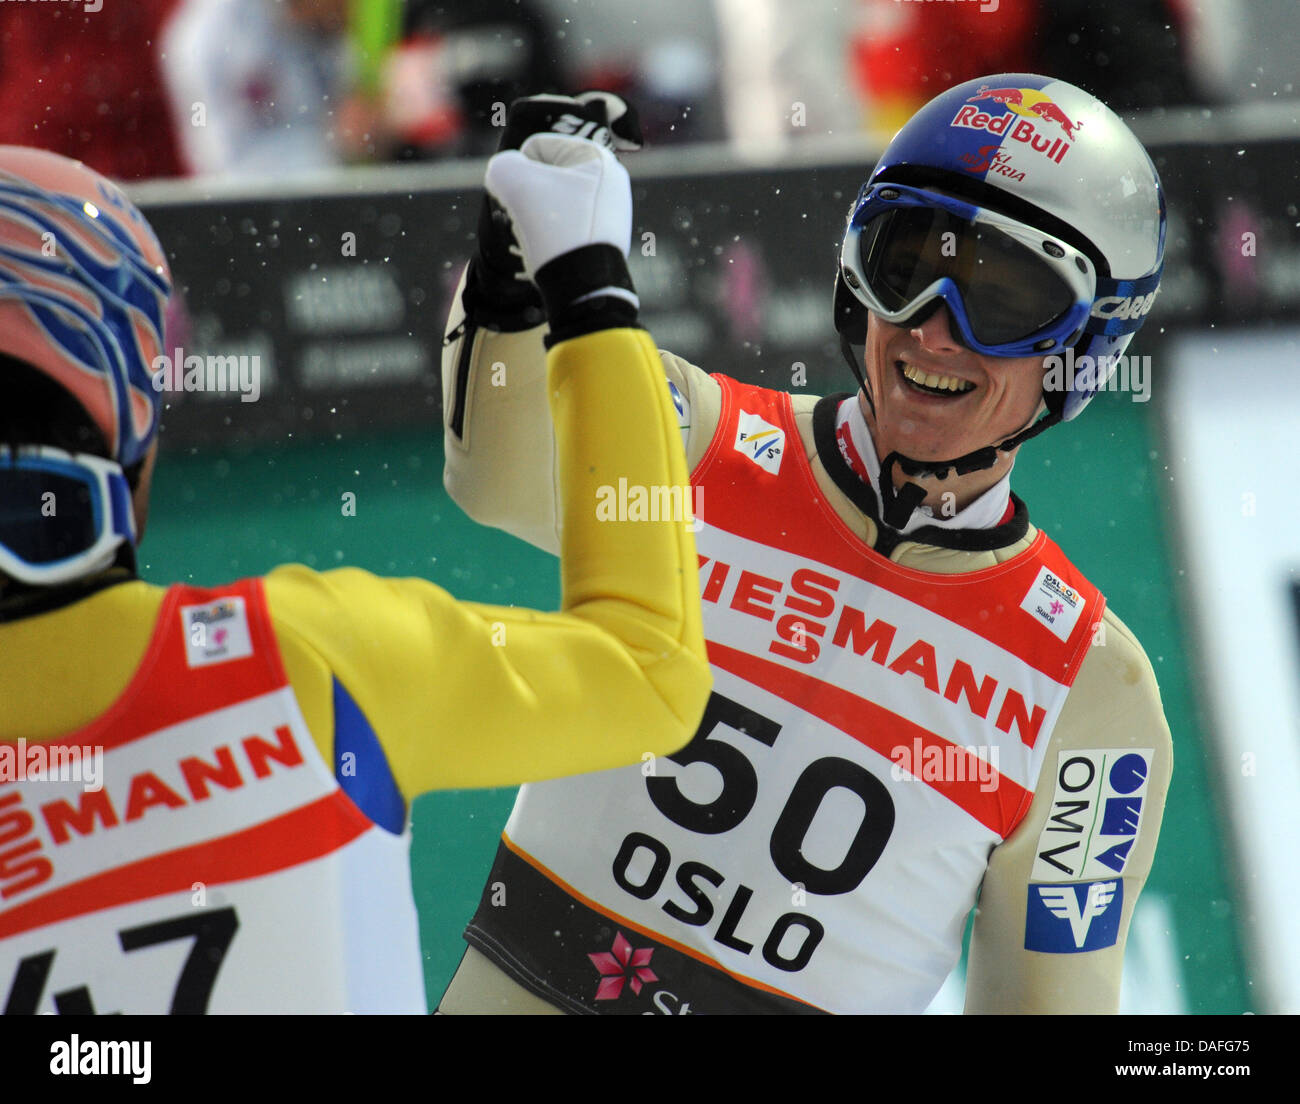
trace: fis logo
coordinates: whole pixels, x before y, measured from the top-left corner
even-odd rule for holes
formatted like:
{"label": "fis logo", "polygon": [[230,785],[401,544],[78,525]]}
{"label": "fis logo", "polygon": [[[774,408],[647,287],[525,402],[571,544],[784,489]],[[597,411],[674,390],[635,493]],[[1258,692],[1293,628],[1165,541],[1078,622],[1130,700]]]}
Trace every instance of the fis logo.
{"label": "fis logo", "polygon": [[1123,905],[1122,881],[1114,880],[1094,883],[1050,885],[1029,885],[1028,893],[1024,949],[1048,953],[1077,953],[1114,946],[1117,940]]}
{"label": "fis logo", "polygon": [[739,417],[737,434],[734,446],[736,451],[740,452],[760,467],[774,475],[779,473],[785,445],[785,432],[779,427],[766,422],[761,416],[742,412]]}

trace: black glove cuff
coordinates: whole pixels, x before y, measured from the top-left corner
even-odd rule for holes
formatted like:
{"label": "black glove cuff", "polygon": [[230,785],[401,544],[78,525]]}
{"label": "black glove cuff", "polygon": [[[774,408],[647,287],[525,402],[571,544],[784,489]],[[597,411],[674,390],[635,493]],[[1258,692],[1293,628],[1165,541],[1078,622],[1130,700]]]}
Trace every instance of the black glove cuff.
{"label": "black glove cuff", "polygon": [[626,300],[610,296],[601,296],[574,305],[567,309],[562,317],[552,322],[549,332],[544,339],[545,348],[549,349],[557,343],[598,331],[620,328],[640,328],[636,308]]}
{"label": "black glove cuff", "polygon": [[548,317],[553,321],[577,300],[596,291],[613,286],[635,294],[626,260],[619,249],[609,244],[598,243],[577,248],[553,259],[538,270],[534,278],[546,308]]}
{"label": "black glove cuff", "polygon": [[637,326],[637,306],[625,298],[609,295],[584,298],[605,288],[616,287],[635,294],[626,260],[619,249],[607,244],[592,244],[566,253],[542,266],[534,276],[546,309],[551,332],[547,340],[548,348],[556,342],[602,329]]}

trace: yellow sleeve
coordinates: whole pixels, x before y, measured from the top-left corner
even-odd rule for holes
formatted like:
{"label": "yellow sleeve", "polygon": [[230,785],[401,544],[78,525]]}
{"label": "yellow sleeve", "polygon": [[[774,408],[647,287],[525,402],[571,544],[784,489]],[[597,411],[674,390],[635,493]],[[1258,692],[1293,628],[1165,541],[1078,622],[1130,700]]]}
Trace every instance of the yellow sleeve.
{"label": "yellow sleeve", "polygon": [[[1010,837],[994,850],[982,887],[972,936],[967,979],[966,1013],[1115,1013],[1118,1009],[1125,943],[1133,911],[1152,864],[1172,770],[1172,743],[1151,664],[1138,641],[1108,609],[1104,619],[1105,637],[1091,647],[1055,727],[1030,812]],[[1024,949],[1027,901],[1039,838],[1053,808],[1056,766],[1061,751],[1106,748],[1152,748],[1153,752],[1138,832],[1122,874],[1123,907],[1115,945],[1078,953],[1048,953]]]}
{"label": "yellow sleeve", "polygon": [[454,297],[442,357],[442,388],[444,423],[444,485],[450,497],[470,517],[481,524],[499,528],[553,555],[559,552],[558,483],[553,422],[547,415],[545,395],[547,382],[544,324],[521,332],[499,332],[483,327],[467,327],[462,301],[464,274]]}
{"label": "yellow sleeve", "polygon": [[548,355],[550,405],[555,424],[563,525],[561,614],[456,601],[439,587],[419,579],[385,579],[351,568],[320,574],[296,565],[275,570],[265,579],[268,599],[295,686],[304,648],[318,654],[316,697],[325,671],[338,678],[370,721],[404,797],[435,788],[499,786],[615,767],[677,750],[691,738],[711,686],[700,621],[695,544],[690,526],[680,521],[603,519],[601,488],[683,486],[687,481],[678,428],[658,357],[647,333],[621,328],[561,342]]}
{"label": "yellow sleeve", "polygon": [[[461,329],[465,319],[461,298],[465,283],[463,276],[448,321],[449,339],[443,349],[442,376],[444,423],[444,485],[451,498],[476,522],[501,529],[553,555],[559,550],[560,521],[556,506],[559,496],[553,421],[546,415],[545,324],[525,331],[503,333],[484,328]],[[689,415],[682,432],[687,455],[687,472],[693,470],[710,444],[721,413],[721,388],[703,370],[661,349],[662,372],[684,398]]]}

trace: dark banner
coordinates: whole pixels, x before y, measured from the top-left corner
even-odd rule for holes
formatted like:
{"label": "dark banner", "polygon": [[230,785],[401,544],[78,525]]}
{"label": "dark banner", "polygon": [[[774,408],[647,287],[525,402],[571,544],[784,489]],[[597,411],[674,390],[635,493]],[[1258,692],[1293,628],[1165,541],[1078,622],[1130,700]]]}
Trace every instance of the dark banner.
{"label": "dark banner", "polygon": [[[439,363],[442,327],[461,267],[472,249],[479,195],[468,189],[428,190],[143,204],[171,259],[181,301],[160,383],[168,391],[163,442],[169,448],[376,432],[398,424],[436,423],[440,399]],[[779,389],[842,390],[851,385],[831,323],[830,297],[844,215],[862,183],[868,164],[637,174],[633,155],[635,217],[630,268],[643,303],[642,320],[660,345],[706,368]],[[1294,189],[1300,141],[1151,147],[1168,194],[1169,218],[1165,274],[1160,296],[1132,352],[1151,352],[1167,329],[1255,324],[1300,316],[1300,221]]]}

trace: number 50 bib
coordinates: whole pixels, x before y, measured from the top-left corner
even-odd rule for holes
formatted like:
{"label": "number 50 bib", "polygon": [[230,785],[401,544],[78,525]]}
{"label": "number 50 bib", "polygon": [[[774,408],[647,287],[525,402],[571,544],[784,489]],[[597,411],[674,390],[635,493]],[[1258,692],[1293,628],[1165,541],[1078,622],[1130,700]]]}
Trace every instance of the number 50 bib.
{"label": "number 50 bib", "polygon": [[[1101,596],[1041,532],[1022,555],[994,567],[962,575],[926,574],[891,562],[854,538],[826,502],[799,447],[772,453],[784,440],[799,441],[787,396],[721,380],[722,423],[694,478],[700,493],[700,584],[715,691],[695,739],[678,754],[632,767],[523,787],[467,939],[525,985],[569,1010],[590,1012],[921,1011],[958,960],[964,926],[993,849],[1027,813],[1050,735],[1105,606]],[[746,447],[758,423],[766,427],[764,453]]]}

